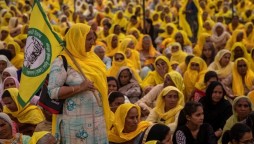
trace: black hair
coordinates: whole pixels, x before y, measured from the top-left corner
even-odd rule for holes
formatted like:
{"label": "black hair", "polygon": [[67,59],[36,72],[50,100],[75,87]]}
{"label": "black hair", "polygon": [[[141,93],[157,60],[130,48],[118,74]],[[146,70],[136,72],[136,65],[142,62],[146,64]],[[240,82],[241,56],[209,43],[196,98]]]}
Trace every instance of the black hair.
{"label": "black hair", "polygon": [[132,78],[132,74],[129,68],[125,68],[127,69],[123,69],[119,74],[118,79],[119,85],[120,87],[125,86],[121,84],[120,77],[121,73],[126,70],[130,73],[129,74],[130,80]]}
{"label": "black hair", "polygon": [[137,20],[137,16],[133,15],[129,18],[132,19],[133,19]]}
{"label": "black hair", "polygon": [[186,124],[187,122],[186,116],[190,116],[194,113],[196,112],[198,107],[203,107],[201,103],[193,101],[190,101],[186,103],[184,107],[181,111],[179,115],[177,128],[178,128]]}
{"label": "black hair", "polygon": [[170,128],[167,126],[163,124],[156,124],[154,125],[153,125],[148,133],[146,140],[146,142],[153,140],[163,141],[166,137],[169,132],[170,132]]}
{"label": "black hair", "polygon": [[207,71],[204,77],[204,83],[207,83],[209,80],[210,79],[214,77],[216,77],[216,78],[218,82],[218,76],[216,72],[212,71],[208,71],[208,73]]}
{"label": "black hair", "polygon": [[218,85],[222,87],[223,95],[223,96],[219,102],[219,103],[223,101],[224,100],[224,96],[228,95],[227,94],[222,84],[218,81],[214,81],[210,83],[210,86],[209,84],[206,90],[206,96],[204,98],[206,102],[206,104],[203,103],[205,107],[208,107],[213,104],[212,101],[213,101],[212,99],[212,95],[214,90],[217,85],[218,87]]}
{"label": "black hair", "polygon": [[114,77],[110,76],[111,77],[107,77],[107,82],[111,81],[115,81],[117,86],[117,91],[119,88],[119,84],[118,80]]}
{"label": "black hair", "polygon": [[2,99],[6,97],[11,97],[11,95],[9,91],[7,90],[6,89],[2,95]]}
{"label": "black hair", "polygon": [[5,49],[0,49],[0,55],[3,55],[7,57],[10,62],[12,58],[12,55],[10,51],[11,50]]}
{"label": "black hair", "polygon": [[115,101],[116,98],[123,97],[124,99],[124,94],[120,92],[116,91],[115,92],[111,92],[109,95],[108,99],[109,103],[110,104]]}
{"label": "black hair", "polygon": [[[211,62],[213,62],[216,55],[215,48],[214,46],[213,43],[209,42],[204,44],[203,48],[205,45],[208,45],[210,50],[212,51],[212,54],[211,54]],[[202,50],[201,58],[205,61],[207,60],[207,57],[204,55],[203,50]],[[204,48],[203,49],[204,49]]]}
{"label": "black hair", "polygon": [[106,26],[110,29],[111,28],[111,24],[108,22],[103,25]]}
{"label": "black hair", "polygon": [[222,144],[228,144],[228,143],[233,141],[234,139],[237,142],[239,142],[241,138],[242,138],[245,133],[250,132],[251,132],[251,129],[245,124],[241,123],[237,123],[231,128],[232,129],[227,131],[223,134],[222,139]]}
{"label": "black hair", "polygon": [[194,56],[195,55],[187,55],[185,59],[185,64],[188,65],[190,61]]}

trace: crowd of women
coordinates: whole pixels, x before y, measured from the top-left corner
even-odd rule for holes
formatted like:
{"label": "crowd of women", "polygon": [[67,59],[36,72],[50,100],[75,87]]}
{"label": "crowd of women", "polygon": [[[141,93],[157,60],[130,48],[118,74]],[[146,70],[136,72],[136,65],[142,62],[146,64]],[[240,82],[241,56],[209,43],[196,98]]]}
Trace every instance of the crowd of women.
{"label": "crowd of women", "polygon": [[65,48],[53,62],[50,70],[47,87],[50,98],[64,101],[62,113],[57,115],[51,113],[42,105],[37,104],[41,100],[40,93],[35,94],[28,105],[24,107],[20,105],[18,99],[20,75],[22,69],[30,16],[32,8],[32,1],[16,0],[1,0],[0,5],[0,101],[0,143],[7,144],[19,143],[28,144],[53,144],[57,143],[66,144],[74,143],[101,144],[107,143],[112,144],[218,144],[254,144],[254,115],[253,111],[254,95],[254,0],[145,0],[145,11],[142,7],[143,1],[133,0],[97,0],[91,1],[73,0],[41,0],[41,5],[47,15],[53,30],[65,41]]}

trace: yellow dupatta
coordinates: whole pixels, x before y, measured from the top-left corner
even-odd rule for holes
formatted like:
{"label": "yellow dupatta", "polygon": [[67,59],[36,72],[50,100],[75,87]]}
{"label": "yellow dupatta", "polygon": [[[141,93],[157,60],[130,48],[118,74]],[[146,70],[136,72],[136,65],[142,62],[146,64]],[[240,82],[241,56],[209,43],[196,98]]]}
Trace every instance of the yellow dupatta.
{"label": "yellow dupatta", "polygon": [[[209,19],[205,21],[203,25],[202,32],[203,33],[207,33],[211,35],[212,33],[212,29],[215,24],[215,22],[213,20]],[[208,30],[204,27],[207,23],[211,28],[211,30]],[[199,37],[200,37],[200,36],[199,35]]]}
{"label": "yellow dupatta", "polygon": [[117,109],[115,113],[115,118],[116,118],[112,128],[108,133],[108,138],[110,142],[118,143],[122,143],[127,142],[131,140],[137,136],[142,132],[146,130],[145,129],[151,125],[149,122],[145,121],[143,121],[139,122],[136,130],[132,132],[128,133],[125,133],[123,132],[125,124],[125,120],[130,109],[132,108],[136,108],[138,111],[138,117],[139,121],[140,121],[141,113],[140,107],[136,105],[130,103],[126,103],[121,105],[117,108]]}
{"label": "yellow dupatta", "polygon": [[21,49],[18,43],[14,41],[10,42],[9,42],[7,46],[7,49],[9,45],[13,45],[14,46],[16,55],[11,59],[11,63],[18,69],[21,69],[23,66],[24,59],[24,55],[21,51]]}
{"label": "yellow dupatta", "polygon": [[41,122],[45,119],[43,114],[41,110],[36,106],[32,105],[28,105],[24,107],[21,106],[18,101],[18,92],[19,92],[17,88],[9,88],[5,90],[4,91],[4,92],[7,91],[10,93],[12,99],[15,103],[18,109],[18,110],[14,112],[12,111],[6,106],[3,107],[3,112],[7,114],[9,114],[18,119],[19,122],[22,123],[34,124],[35,125]]}
{"label": "yellow dupatta", "polygon": [[[116,24],[120,25],[121,28],[126,29],[126,27],[128,23],[127,19],[125,18],[123,12],[121,11],[117,11],[114,15],[114,16],[112,20],[113,23]],[[119,19],[118,16],[121,12],[123,16],[123,18]]]}
{"label": "yellow dupatta", "polygon": [[245,29],[246,37],[244,43],[248,51],[252,50],[250,49],[254,47],[253,40],[254,42],[254,30],[252,30],[250,34],[247,36],[246,30],[247,32],[248,27],[252,26],[253,29],[254,27],[254,26],[252,22],[249,22],[245,24]]}
{"label": "yellow dupatta", "polygon": [[[245,58],[239,58],[235,61],[233,69],[233,74],[232,87],[233,93],[236,97],[237,96],[245,95],[244,88],[243,82],[244,84],[245,82],[245,84],[249,90],[250,90],[253,85],[254,74],[250,68],[250,66],[248,62]],[[242,81],[242,76],[238,73],[237,66],[238,62],[242,60],[245,61],[245,62],[247,66],[247,70],[246,74],[244,78],[244,81]]]}
{"label": "yellow dupatta", "polygon": [[231,55],[232,53],[231,57],[231,61],[234,61],[234,57],[235,53],[234,50],[238,47],[240,47],[242,50],[244,54],[243,58],[244,57],[247,61],[250,61],[250,55],[248,53],[246,48],[242,42],[238,42],[234,43],[234,44],[231,50]]}
{"label": "yellow dupatta", "polygon": [[[169,86],[163,89],[158,97],[155,108],[155,112],[159,115],[160,119],[162,119],[161,118],[165,120],[165,123],[166,125],[171,123],[175,121],[175,116],[179,111],[183,109],[184,105],[184,96],[182,92],[175,87],[171,86]],[[165,102],[164,97],[171,91],[177,91],[178,93],[178,101],[176,107],[175,107],[171,109],[166,112],[165,111]]]}
{"label": "yellow dupatta", "polygon": [[241,42],[245,41],[246,37],[246,35],[245,31],[241,29],[237,29],[236,31],[235,29],[231,37],[228,41],[226,45],[226,48],[229,50],[231,50],[233,46],[237,41],[238,43],[237,38],[237,37],[239,33],[243,33],[243,40]]}
{"label": "yellow dupatta", "polygon": [[[0,31],[0,41],[4,41],[7,45],[8,43],[13,41],[13,39],[10,35],[10,32],[8,27],[6,26],[1,26]],[[2,38],[2,34],[1,36],[2,31],[7,31],[8,33],[8,35],[5,39],[1,40]]]}
{"label": "yellow dupatta", "polygon": [[166,76],[170,76],[170,77],[174,83],[177,89],[183,93],[185,88],[183,78],[179,72],[175,71],[172,71],[168,73],[164,76],[165,79]]}
{"label": "yellow dupatta", "polygon": [[208,33],[202,33],[202,35],[201,33],[197,42],[197,45],[194,47],[193,52],[196,56],[201,56],[204,44],[206,43],[206,39],[212,35]]}
{"label": "yellow dupatta", "polygon": [[[69,30],[65,36],[66,42],[66,49],[68,49],[71,54],[72,58],[76,60],[76,61],[79,65],[85,75],[86,78],[93,82],[95,87],[99,92],[101,96],[101,100],[103,105],[104,115],[104,116],[106,123],[107,128],[109,129],[110,123],[110,110],[108,100],[107,84],[106,75],[106,67],[104,63],[101,60],[94,52],[90,51],[91,52],[86,52],[84,47],[85,45],[87,34],[88,34],[90,30],[90,26],[89,26],[85,24],[77,23],[79,24],[74,24]],[[79,69],[77,67],[73,62],[68,54],[64,51],[61,54],[65,56],[67,60],[69,65],[78,72],[80,73]]]}
{"label": "yellow dupatta", "polygon": [[38,141],[47,134],[51,133],[47,131],[40,131],[38,132],[34,132],[29,142],[29,144],[37,144]]}
{"label": "yellow dupatta", "polygon": [[118,38],[117,35],[115,34],[110,34],[106,39],[107,46],[106,49],[106,56],[111,57],[115,55],[115,54],[118,50],[119,40],[118,40],[118,44],[116,48],[112,48],[112,41],[113,37],[115,37],[116,36]]}
{"label": "yellow dupatta", "polygon": [[253,59],[254,55],[253,57],[254,53],[254,48],[252,48],[250,54],[250,67],[254,73],[254,57]]}
{"label": "yellow dupatta", "polygon": [[[173,37],[175,33],[175,31],[176,33],[178,29],[177,29],[176,25],[172,23],[168,23],[168,25],[167,23],[164,29],[165,29],[165,32],[161,34],[158,35],[163,38],[165,38],[163,39],[169,38],[173,39],[175,37]],[[167,30],[168,27],[172,28],[172,32],[170,35]]]}
{"label": "yellow dupatta", "polygon": [[177,33],[181,33],[182,37],[183,37],[184,45],[185,46],[192,46],[192,43],[188,37],[187,33],[185,31],[181,30],[180,30],[176,32],[174,36],[174,40]]}
{"label": "yellow dupatta", "polygon": [[230,54],[231,56],[231,52],[230,51],[226,49],[223,49],[219,51],[215,57],[214,62],[209,65],[208,69],[216,72],[219,78],[221,79],[225,78],[232,73],[232,71],[234,63],[230,61],[228,65],[224,67],[221,66],[220,61],[225,54]]}
{"label": "yellow dupatta", "polygon": [[178,51],[175,52],[171,52],[171,57],[170,60],[171,61],[176,61],[180,63],[184,62],[187,55],[187,52],[186,54],[183,50],[182,52],[182,46],[177,42],[173,42],[175,43],[170,44],[171,48],[171,50],[172,51],[172,47],[174,46],[178,46]]}
{"label": "yellow dupatta", "polygon": [[155,61],[154,64],[155,70],[153,71],[148,73],[148,74],[145,78],[141,84],[141,86],[143,89],[149,86],[154,86],[158,84],[160,84],[164,82],[164,77],[161,77],[159,73],[156,70],[157,69],[156,62],[161,59],[162,60],[167,63],[168,68],[168,72],[170,72],[172,70],[169,60],[168,61],[167,57],[163,56],[158,56]]}

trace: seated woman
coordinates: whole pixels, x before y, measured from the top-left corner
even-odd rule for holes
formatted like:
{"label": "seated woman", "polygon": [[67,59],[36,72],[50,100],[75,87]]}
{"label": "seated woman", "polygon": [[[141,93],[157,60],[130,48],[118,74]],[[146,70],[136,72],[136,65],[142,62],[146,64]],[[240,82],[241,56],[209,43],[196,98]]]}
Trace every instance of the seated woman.
{"label": "seated woman", "polygon": [[169,87],[164,88],[158,97],[156,105],[149,115],[146,120],[155,123],[161,123],[165,124],[170,127],[171,132],[172,134],[175,130],[177,125],[178,117],[180,112],[183,108],[184,104],[184,95],[176,88],[172,86],[167,86]]}
{"label": "seated woman", "polygon": [[223,87],[223,86],[220,82],[214,81],[215,82],[211,82],[211,83],[206,90],[206,96],[202,97],[199,102],[203,105],[204,113],[204,122],[210,124],[215,132],[215,136],[219,139],[222,134],[222,130],[225,124],[227,119],[232,115],[232,107],[229,101],[225,99],[226,93],[226,92]]}
{"label": "seated woman", "polygon": [[132,70],[132,69],[128,68],[130,67],[122,66],[119,71],[117,76],[119,83],[120,88],[119,89],[118,91],[122,93],[126,96],[127,96],[131,103],[133,103],[137,102],[140,98],[142,91],[141,93],[141,88],[138,83],[137,79],[134,74]]}
{"label": "seated woman", "polygon": [[253,42],[254,38],[254,29],[253,31],[254,26],[252,22],[249,22],[245,23],[245,33],[246,37],[244,43],[247,49],[247,51],[251,51],[251,50],[254,46]]}
{"label": "seated woman", "polygon": [[183,93],[185,88],[184,85],[182,76],[177,72],[176,71],[172,71],[168,73],[167,73],[164,78],[164,83],[160,84],[159,84],[154,87],[144,96],[135,104],[139,105],[142,109],[142,112],[146,111],[149,114],[151,110],[155,107],[157,98],[162,90],[168,86],[173,86],[175,87]]}
{"label": "seated woman", "polygon": [[120,105],[125,103],[125,97],[122,93],[117,91],[114,91],[110,93],[108,98],[110,109],[114,114],[115,112]]}
{"label": "seated woman", "polygon": [[106,56],[110,57],[111,58],[113,57],[118,50],[119,43],[117,35],[113,34],[109,34],[111,35],[107,36],[106,41],[107,45],[106,50]]}
{"label": "seated woman", "polygon": [[155,69],[154,71],[148,73],[148,74],[145,78],[141,84],[141,86],[145,92],[146,93],[150,91],[152,87],[158,84],[159,84],[163,83],[163,81],[165,74],[171,71],[171,68],[169,60],[168,61],[167,57],[163,56],[158,56],[160,57],[157,57],[154,63]]}
{"label": "seated woman", "polygon": [[57,143],[56,139],[55,138],[50,132],[45,131],[42,131],[38,132],[34,132],[29,143],[32,144],[53,144]]}
{"label": "seated woman", "polygon": [[180,43],[182,50],[183,51],[187,53],[188,54],[192,54],[193,52],[192,48],[192,44],[186,33],[187,32],[185,32],[181,30],[180,30],[176,32],[174,36],[174,38],[175,42],[176,42]]}
{"label": "seated woman", "polygon": [[118,91],[119,87],[119,82],[118,81],[115,77],[109,76],[111,77],[107,77],[108,91],[108,96],[111,92]]}
{"label": "seated woman", "polygon": [[[225,124],[223,129],[223,133],[228,130],[230,130],[233,126],[235,124],[239,122],[241,122],[245,121],[248,116],[252,111],[252,104],[249,98],[245,96],[239,96],[234,99],[232,106],[233,115],[227,119],[226,124]],[[221,143],[222,138],[221,140],[220,138],[219,143]]]}
{"label": "seated woman", "polygon": [[1,132],[0,139],[0,143],[3,144],[13,144],[11,143],[16,142],[18,144],[28,144],[30,140],[30,136],[27,136],[20,133],[14,133],[13,130],[13,126],[11,118],[6,114],[1,112],[0,115],[0,134]]}
{"label": "seated woman", "polygon": [[11,52],[13,59],[12,57],[11,62],[18,70],[22,68],[23,66],[24,58],[24,54],[25,53],[21,52],[21,49],[18,43],[14,41],[10,42],[7,44],[7,50],[8,48]]}
{"label": "seated woman", "polygon": [[176,42],[169,44],[171,52],[170,62],[175,61],[179,62],[180,63],[184,62],[187,55],[187,53],[183,51],[181,46],[180,43]]}
{"label": "seated woman", "polygon": [[223,49],[219,51],[215,57],[215,58],[214,62],[209,65],[208,70],[211,70],[216,72],[220,81],[221,81],[226,78],[226,77],[232,73],[233,65],[234,63],[230,61],[231,53],[230,51],[226,49]]}
{"label": "seated woman", "polygon": [[23,107],[19,104],[18,99],[18,89],[16,88],[9,88],[4,91],[2,96],[2,100],[5,105],[3,108],[3,112],[9,114],[14,122],[18,125],[19,131],[20,132],[24,134],[29,135],[31,136],[37,124],[41,122],[45,119],[43,114],[41,110],[36,106],[32,105],[28,105],[25,107]]}
{"label": "seated woman", "polygon": [[238,58],[234,63],[232,74],[231,74],[221,82],[226,86],[225,88],[227,92],[231,97],[235,96],[239,96],[246,95],[252,90],[254,90],[254,74],[250,68],[248,61],[244,58]]}
{"label": "seated woman", "polygon": [[216,55],[215,50],[213,43],[209,42],[205,43],[202,49],[201,57],[206,63],[208,67],[212,62],[213,62]]}
{"label": "seated woman", "polygon": [[184,62],[180,63],[176,69],[177,73],[178,71],[183,77],[185,72],[186,72],[188,65],[190,61],[194,56],[195,55],[187,55]]}
{"label": "seated woman", "polygon": [[[226,49],[231,50],[234,44],[238,42],[241,43],[243,43],[246,37],[244,30],[240,29],[236,29],[238,30],[235,30],[232,34],[231,38],[227,41],[227,43],[225,47]],[[247,49],[246,50],[247,52]]]}
{"label": "seated woman", "polygon": [[191,101],[186,103],[179,116],[177,128],[174,134],[173,139],[173,143],[176,144],[195,144],[193,143],[200,144],[217,144],[217,141],[212,128],[209,124],[203,123],[204,117],[202,104],[197,102]]}
{"label": "seated woman", "polygon": [[142,134],[145,130],[145,129],[151,125],[149,122],[145,121],[140,121],[141,111],[139,107],[133,104],[129,103],[126,103],[121,105],[116,109],[115,116],[116,118],[112,128],[111,129],[108,133],[108,137],[109,141],[110,144],[115,144],[119,143],[124,144],[135,144],[139,142]]}
{"label": "seated woman", "polygon": [[243,43],[239,42],[238,42],[234,43],[234,44],[230,50],[231,50],[231,55],[232,53],[231,57],[231,61],[233,61],[233,63],[236,59],[240,58],[244,58],[248,60],[249,62],[250,58],[250,57],[246,49],[246,48]]}
{"label": "seated woman", "polygon": [[170,128],[167,126],[163,124],[157,124],[159,123],[152,125],[146,129],[142,135],[142,138],[139,144],[146,144],[146,142],[154,141],[158,141],[164,144],[170,144],[172,143],[171,139],[171,135]]}

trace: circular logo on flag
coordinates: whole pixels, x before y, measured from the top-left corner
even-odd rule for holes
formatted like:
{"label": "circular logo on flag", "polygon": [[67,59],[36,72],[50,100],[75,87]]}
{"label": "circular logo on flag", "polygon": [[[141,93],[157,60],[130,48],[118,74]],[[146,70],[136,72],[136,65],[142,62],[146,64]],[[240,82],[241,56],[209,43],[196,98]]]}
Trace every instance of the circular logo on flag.
{"label": "circular logo on flag", "polygon": [[34,28],[29,28],[28,35],[25,48],[25,52],[24,65],[22,71],[26,76],[34,77],[40,75],[46,71],[50,66],[51,58],[51,45],[49,40],[46,35],[39,30]]}

